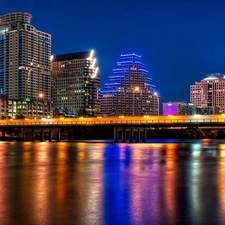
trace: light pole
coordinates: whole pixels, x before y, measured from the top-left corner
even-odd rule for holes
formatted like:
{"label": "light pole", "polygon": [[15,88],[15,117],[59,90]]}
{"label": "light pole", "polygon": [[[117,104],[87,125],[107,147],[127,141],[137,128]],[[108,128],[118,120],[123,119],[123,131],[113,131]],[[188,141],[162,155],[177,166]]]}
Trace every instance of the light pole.
{"label": "light pole", "polygon": [[139,87],[134,87],[133,90],[133,99],[132,110],[132,114],[134,117],[134,107],[135,103],[134,99],[135,95],[134,97],[136,91],[137,93],[139,91]]}

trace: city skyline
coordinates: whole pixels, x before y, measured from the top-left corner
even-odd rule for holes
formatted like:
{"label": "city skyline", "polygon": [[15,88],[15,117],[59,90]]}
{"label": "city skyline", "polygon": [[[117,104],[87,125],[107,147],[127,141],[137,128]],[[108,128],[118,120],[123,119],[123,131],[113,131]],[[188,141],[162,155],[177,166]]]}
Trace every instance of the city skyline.
{"label": "city skyline", "polygon": [[128,1],[108,3],[102,0],[98,0],[94,2],[88,1],[84,1],[75,3],[69,0],[65,3],[58,1],[57,5],[52,0],[46,1],[11,1],[1,0],[0,13],[5,13],[19,11],[25,11],[32,14],[32,23],[39,29],[52,35],[52,55],[84,51],[94,49],[97,57],[100,70],[101,80],[101,89],[111,74],[114,63],[118,58],[118,55],[133,52],[142,55],[143,62],[149,69],[150,75],[153,79],[156,85],[160,95],[160,102],[177,101],[190,101],[190,97],[189,86],[202,79],[208,74],[220,72],[225,74],[225,69],[223,52],[225,48],[225,44],[223,34],[224,24],[223,7],[225,3],[221,1],[190,1],[183,3],[176,1],[170,1],[170,3],[164,0],[139,3],[135,1]]}

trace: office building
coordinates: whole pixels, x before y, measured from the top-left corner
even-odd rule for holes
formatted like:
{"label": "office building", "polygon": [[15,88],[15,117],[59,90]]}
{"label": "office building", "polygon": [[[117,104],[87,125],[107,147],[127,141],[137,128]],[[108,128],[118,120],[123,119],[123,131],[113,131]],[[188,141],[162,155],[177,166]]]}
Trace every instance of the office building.
{"label": "office building", "polygon": [[24,116],[39,117],[47,116],[50,111],[50,106],[51,94],[50,90],[51,86],[50,67],[51,45],[51,35],[39,30],[31,24],[31,14],[24,12],[16,12],[0,15],[0,93],[6,95],[11,102],[8,106],[8,114],[13,117],[17,115],[16,113],[23,113]]}
{"label": "office building", "polygon": [[100,88],[100,75],[94,50],[89,51],[79,52],[52,56],[51,72],[52,82],[52,94],[53,106],[55,109],[57,108],[63,112],[67,116],[78,117],[94,117],[100,114],[100,100],[99,96]]}
{"label": "office building", "polygon": [[209,115],[216,114],[220,114],[220,107],[214,106],[198,106],[197,108],[197,105],[195,111],[195,115]]}
{"label": "office building", "polygon": [[195,82],[195,84],[190,86],[190,100],[195,106],[200,107],[213,107],[214,109],[214,114],[217,113],[219,107],[219,113],[225,113],[225,77],[223,74],[219,73],[214,73],[216,74],[208,74],[206,78],[205,78],[199,82]]}
{"label": "office building", "polygon": [[144,67],[144,65],[141,60],[141,56],[136,54],[122,54],[119,62],[117,62],[117,68],[113,70],[113,75],[109,77],[109,81],[105,85],[105,89],[101,93],[101,112],[102,116],[134,116],[155,115],[159,115],[159,96],[157,92],[156,87],[152,82],[152,78],[149,77],[148,72]]}
{"label": "office building", "polygon": [[6,96],[2,94],[0,94],[0,119],[3,119],[8,118],[8,100],[7,96]]}

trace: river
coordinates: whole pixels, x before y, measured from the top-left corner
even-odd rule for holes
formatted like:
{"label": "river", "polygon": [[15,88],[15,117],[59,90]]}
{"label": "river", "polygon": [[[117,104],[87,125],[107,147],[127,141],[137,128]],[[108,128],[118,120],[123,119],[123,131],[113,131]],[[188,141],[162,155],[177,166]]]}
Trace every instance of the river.
{"label": "river", "polygon": [[179,142],[170,141],[146,143],[122,143],[118,144],[107,142],[0,142],[0,225],[109,225],[140,225],[144,224],[165,225],[225,224],[225,140],[206,140],[184,141],[180,140]]}

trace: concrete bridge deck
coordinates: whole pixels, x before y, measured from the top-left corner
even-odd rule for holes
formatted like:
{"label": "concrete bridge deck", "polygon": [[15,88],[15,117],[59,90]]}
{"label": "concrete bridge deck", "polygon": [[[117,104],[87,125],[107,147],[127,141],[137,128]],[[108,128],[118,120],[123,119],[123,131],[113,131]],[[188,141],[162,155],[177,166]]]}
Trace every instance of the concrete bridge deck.
{"label": "concrete bridge deck", "polygon": [[216,127],[225,128],[225,115],[199,115],[197,116],[156,116],[134,117],[117,117],[75,118],[41,119],[8,120],[0,120],[0,131],[2,131],[2,136],[3,140],[7,129],[13,128],[17,128],[21,129],[21,140],[25,140],[26,131],[31,133],[31,140],[34,141],[35,139],[35,132],[40,132],[40,141],[44,141],[44,133],[48,132],[49,141],[52,141],[52,136],[53,132],[57,134],[57,141],[60,141],[60,129],[68,127],[102,127],[106,126],[110,127],[114,129],[114,140],[116,143],[121,136],[123,141],[128,139],[132,142],[133,138],[138,142],[146,142],[146,130],[150,128],[165,128],[182,127],[180,128],[189,127]]}
{"label": "concrete bridge deck", "polygon": [[143,126],[164,126],[162,127],[171,126],[182,126],[197,125],[208,126],[213,125],[211,126],[219,125],[223,126],[225,123],[225,115],[198,115],[196,116],[166,116],[132,117],[115,117],[81,118],[45,119],[34,119],[16,120],[12,119],[8,120],[0,120],[0,127],[37,127],[41,126],[48,127],[71,126],[79,126],[108,125],[119,126],[124,125]]}

